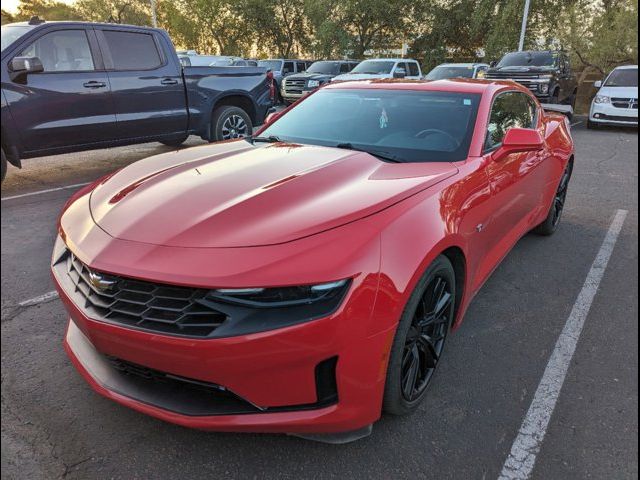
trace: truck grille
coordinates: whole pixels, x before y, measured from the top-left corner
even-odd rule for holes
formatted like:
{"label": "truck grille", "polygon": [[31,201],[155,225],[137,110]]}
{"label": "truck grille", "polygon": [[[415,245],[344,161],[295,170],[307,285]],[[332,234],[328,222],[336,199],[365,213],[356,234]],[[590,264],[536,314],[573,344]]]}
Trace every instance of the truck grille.
{"label": "truck grille", "polygon": [[638,98],[612,98],[611,101],[613,106],[617,108],[628,109],[638,109]]}
{"label": "truck grille", "polygon": [[81,262],[73,253],[67,250],[66,255],[66,273],[75,287],[75,291],[67,292],[85,312],[91,318],[130,327],[134,327],[151,331],[184,336],[207,337],[227,319],[226,315],[209,307],[204,300],[209,290],[166,285],[109,275],[93,271]]}
{"label": "truck grille", "polygon": [[286,78],[284,81],[284,90],[286,94],[300,94],[302,93],[306,83],[306,80],[302,79],[290,79]]}
{"label": "truck grille", "polygon": [[538,91],[538,85],[539,75],[535,74],[521,74],[513,73],[496,72],[492,73],[487,73],[484,79],[493,80],[511,80],[521,84],[530,90],[534,92]]}

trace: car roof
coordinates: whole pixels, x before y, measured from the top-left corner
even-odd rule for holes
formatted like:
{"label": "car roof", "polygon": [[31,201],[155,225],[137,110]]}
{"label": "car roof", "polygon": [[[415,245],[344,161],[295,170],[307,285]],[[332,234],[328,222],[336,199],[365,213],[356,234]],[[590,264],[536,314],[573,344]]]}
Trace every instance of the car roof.
{"label": "car roof", "polygon": [[442,91],[446,91],[462,93],[472,93],[483,94],[486,92],[493,94],[494,92],[508,88],[525,92],[530,93],[528,89],[514,82],[508,81],[502,81],[459,78],[461,79],[450,79],[430,81],[426,80],[394,79],[380,79],[332,82],[322,89],[373,89],[396,90]]}
{"label": "car roof", "polygon": [[384,61],[403,62],[407,61],[414,62],[418,62],[414,59],[406,58],[372,58],[368,59],[362,60],[363,62],[366,61]]}
{"label": "car roof", "polygon": [[453,62],[449,63],[445,63],[438,65],[438,67],[443,66],[450,66],[469,67],[473,67],[478,66],[489,65],[488,64],[480,62],[470,63],[458,63]]}
{"label": "car roof", "polygon": [[626,65],[622,66],[619,66],[613,69],[616,70],[621,70],[634,69],[638,69],[638,65]]}

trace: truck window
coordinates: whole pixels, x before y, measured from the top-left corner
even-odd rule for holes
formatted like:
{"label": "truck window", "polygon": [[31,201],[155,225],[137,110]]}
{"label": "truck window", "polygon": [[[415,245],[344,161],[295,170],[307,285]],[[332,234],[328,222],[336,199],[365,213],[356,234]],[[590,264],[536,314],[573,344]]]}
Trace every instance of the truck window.
{"label": "truck window", "polygon": [[339,68],[340,73],[348,73],[351,69],[351,65],[347,63],[343,63],[341,64],[340,65],[340,70]]}
{"label": "truck window", "polygon": [[84,30],[61,30],[45,34],[21,52],[18,56],[33,57],[38,57],[42,62],[45,72],[94,71],[94,63],[86,34]]}
{"label": "truck window", "polygon": [[119,31],[104,30],[103,32],[111,57],[114,70],[151,70],[159,67],[163,64],[155,42],[151,34]]}
{"label": "truck window", "polygon": [[417,63],[413,62],[408,62],[409,69],[407,74],[410,76],[418,76],[420,75],[419,70]]}
{"label": "truck window", "polygon": [[491,112],[488,128],[485,146],[486,150],[491,150],[500,146],[507,131],[512,128],[535,128],[536,114],[536,105],[526,94],[519,92],[506,92],[498,96],[494,101]]}
{"label": "truck window", "polygon": [[302,72],[306,71],[306,66],[305,62],[296,62],[297,72]]}
{"label": "truck window", "polygon": [[293,73],[294,71],[294,63],[292,62],[284,62],[283,74]]}

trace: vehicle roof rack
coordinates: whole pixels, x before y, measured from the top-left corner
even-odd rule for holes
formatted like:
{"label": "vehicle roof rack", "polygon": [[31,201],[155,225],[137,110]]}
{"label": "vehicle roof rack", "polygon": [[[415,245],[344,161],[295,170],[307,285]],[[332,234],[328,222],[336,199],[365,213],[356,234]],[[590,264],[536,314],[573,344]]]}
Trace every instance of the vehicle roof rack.
{"label": "vehicle roof rack", "polygon": [[31,25],[39,25],[43,23],[45,23],[45,21],[44,19],[40,19],[39,16],[35,15],[30,18],[28,24]]}

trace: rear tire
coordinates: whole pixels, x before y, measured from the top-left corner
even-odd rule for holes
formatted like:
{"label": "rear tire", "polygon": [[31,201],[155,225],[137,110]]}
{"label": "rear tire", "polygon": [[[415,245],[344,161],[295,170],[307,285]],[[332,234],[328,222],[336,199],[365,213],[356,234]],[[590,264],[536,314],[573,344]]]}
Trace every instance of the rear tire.
{"label": "rear tire", "polygon": [[561,179],[548,214],[545,220],[533,230],[533,233],[544,236],[550,236],[556,231],[560,223],[566,199],[568,188],[572,174],[573,167],[573,163],[570,160]]}
{"label": "rear tire", "polygon": [[184,135],[184,136],[176,138],[177,139],[167,140],[160,140],[160,143],[170,147],[178,147],[181,145],[188,139],[188,135]]}
{"label": "rear tire", "polygon": [[4,181],[4,180],[6,176],[8,166],[8,162],[3,147],[1,150],[1,177],[0,181]]}
{"label": "rear tire", "polygon": [[600,128],[600,125],[595,122],[593,122],[589,119],[587,122],[587,128],[592,130],[596,130]]}
{"label": "rear tire", "polygon": [[211,142],[241,138],[252,135],[253,131],[253,125],[250,116],[241,108],[227,105],[216,108],[212,115],[210,140]]}
{"label": "rear tire", "polygon": [[444,346],[453,322],[456,299],[455,273],[452,265],[448,258],[441,255],[429,266],[419,281],[409,299],[397,327],[389,358],[383,404],[383,410],[391,414],[402,415],[410,413],[416,409],[423,400],[440,361]]}

